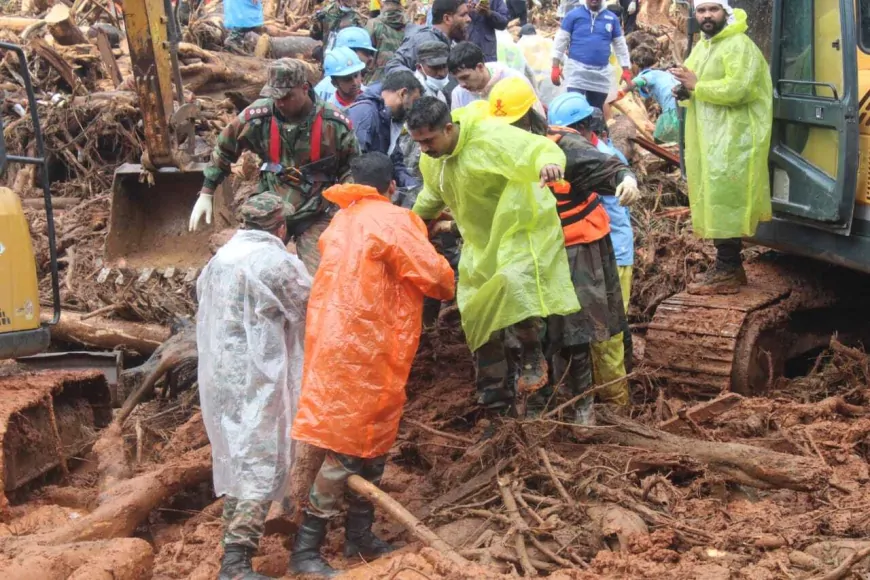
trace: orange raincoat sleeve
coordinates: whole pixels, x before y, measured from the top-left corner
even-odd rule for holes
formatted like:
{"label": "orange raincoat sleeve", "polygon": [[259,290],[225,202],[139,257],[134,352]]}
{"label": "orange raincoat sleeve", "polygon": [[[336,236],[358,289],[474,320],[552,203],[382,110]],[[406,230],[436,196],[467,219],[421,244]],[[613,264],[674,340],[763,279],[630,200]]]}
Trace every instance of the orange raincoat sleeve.
{"label": "orange raincoat sleeve", "polygon": [[395,441],[406,398],[405,387],[420,339],[424,295],[445,299],[452,297],[454,290],[454,275],[447,261],[437,253],[428,240],[426,228],[421,219],[405,209],[393,205],[373,189],[355,183],[326,189],[323,196],[341,208],[319,240],[322,258],[313,282],[306,322],[305,358],[299,411],[293,424],[292,438],[319,447],[355,457],[371,458],[386,454]]}

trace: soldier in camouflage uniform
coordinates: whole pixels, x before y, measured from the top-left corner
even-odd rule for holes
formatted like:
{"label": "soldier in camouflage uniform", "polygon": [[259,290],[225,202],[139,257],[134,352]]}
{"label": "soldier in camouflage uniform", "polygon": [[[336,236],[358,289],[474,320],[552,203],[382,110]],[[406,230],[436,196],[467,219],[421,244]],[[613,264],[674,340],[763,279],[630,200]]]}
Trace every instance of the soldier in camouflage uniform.
{"label": "soldier in camouflage uniform", "polygon": [[325,4],[323,8],[315,13],[314,19],[310,31],[310,36],[315,40],[322,40],[324,53],[333,47],[335,36],[341,29],[353,26],[365,27],[366,19],[363,15],[356,11],[356,0],[334,0]]}
{"label": "soldier in camouflage uniform", "polygon": [[376,18],[368,21],[367,28],[377,52],[375,66],[365,81],[366,85],[370,85],[383,79],[384,75],[384,68],[403,41],[406,23],[404,14],[399,0],[384,0],[381,14]]}
{"label": "soldier in camouflage uniform", "polygon": [[[279,194],[294,210],[287,217],[288,233],[296,242],[297,253],[313,276],[320,261],[317,241],[330,222],[335,207],[323,199],[321,192],[333,184],[350,181],[350,161],[359,154],[358,142],[347,118],[336,108],[316,98],[307,79],[307,70],[303,62],[292,59],[279,59],[270,66],[268,83],[261,92],[261,97],[238,115],[220,134],[209,165],[204,172],[204,184],[191,217],[190,228],[195,230],[203,214],[211,224],[211,195],[230,173],[232,165],[246,149],[256,152],[264,162],[261,168],[259,192],[273,191]],[[279,136],[279,143],[273,144],[273,136]],[[305,168],[316,162],[317,167]]]}

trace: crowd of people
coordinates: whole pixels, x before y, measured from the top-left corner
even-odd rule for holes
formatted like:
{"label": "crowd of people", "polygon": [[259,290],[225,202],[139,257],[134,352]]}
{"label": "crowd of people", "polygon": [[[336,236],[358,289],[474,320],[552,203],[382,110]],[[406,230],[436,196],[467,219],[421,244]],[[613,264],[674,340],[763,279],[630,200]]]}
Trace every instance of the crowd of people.
{"label": "crowd of people", "polygon": [[[641,196],[636,175],[608,137],[608,103],[633,89],[661,104],[655,138],[667,143],[679,137],[678,103],[686,108],[686,164],[693,222],[697,235],[716,240],[717,262],[689,291],[701,294],[738,292],[746,280],[740,259],[740,241],[771,215],[766,158],[771,126],[771,83],[762,54],[746,35],[746,16],[723,0],[695,0],[703,38],[683,67],[658,71],[655,56],[643,49],[629,53],[623,30],[639,9],[636,1],[624,2],[617,14],[597,0],[563,4],[560,30],[549,44],[526,22],[519,43],[503,44],[501,34],[517,4],[500,0],[433,0],[428,24],[407,23],[399,0],[383,0],[368,23],[350,0],[333,0],[315,15],[311,34],[324,41],[323,80],[312,87],[305,64],[289,58],[273,61],[262,94],[221,132],[189,223],[192,230],[211,222],[212,196],[245,149],[261,157],[259,191],[240,208],[241,230],[215,254],[198,279],[199,398],[213,453],[215,493],[225,495],[223,579],[263,579],[251,567],[271,502],[285,501],[297,443],[327,450],[292,548],[288,571],[329,578],[338,574],[320,554],[329,521],[346,511],[345,555],[373,558],[394,549],[372,533],[374,506],[346,486],[352,474],[377,484],[399,428],[408,376],[430,305],[457,312],[475,365],[476,403],[489,420],[480,437],[489,438],[503,419],[537,416],[559,400],[576,399],[566,412],[576,424],[595,424],[594,400],[621,408],[630,404],[631,336],[627,322],[634,243],[629,209]],[[723,173],[709,155],[748,158],[747,171]]]}

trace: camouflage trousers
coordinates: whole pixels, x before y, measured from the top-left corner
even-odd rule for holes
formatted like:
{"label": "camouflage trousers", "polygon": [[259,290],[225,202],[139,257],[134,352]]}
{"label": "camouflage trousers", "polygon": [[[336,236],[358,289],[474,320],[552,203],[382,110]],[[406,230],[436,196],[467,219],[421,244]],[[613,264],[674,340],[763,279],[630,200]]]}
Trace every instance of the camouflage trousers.
{"label": "camouflage trousers", "polygon": [[295,236],[297,254],[300,259],[305,265],[312,277],[315,275],[321,259],[321,255],[318,246],[319,238],[329,225],[331,221],[331,215],[321,215],[314,220],[302,233]]}
{"label": "camouflage trousers", "polygon": [[541,351],[542,347],[541,338],[544,328],[543,319],[536,317],[532,317],[494,333],[488,342],[474,353],[478,404],[490,410],[509,410],[515,403],[518,361],[524,351],[536,350]]}
{"label": "camouflage trousers", "polygon": [[349,509],[355,511],[371,507],[370,501],[350,490],[346,484],[348,478],[352,475],[358,475],[375,485],[379,485],[385,469],[386,455],[366,459],[338,453],[328,450],[309,493],[309,506],[306,510],[309,514],[326,519],[338,516],[341,512],[340,506],[344,498],[347,502]]}
{"label": "camouflage trousers", "polygon": [[265,523],[272,501],[240,500],[226,495],[222,517],[225,528],[225,532],[222,541],[222,546],[235,545],[257,549],[265,527]]}

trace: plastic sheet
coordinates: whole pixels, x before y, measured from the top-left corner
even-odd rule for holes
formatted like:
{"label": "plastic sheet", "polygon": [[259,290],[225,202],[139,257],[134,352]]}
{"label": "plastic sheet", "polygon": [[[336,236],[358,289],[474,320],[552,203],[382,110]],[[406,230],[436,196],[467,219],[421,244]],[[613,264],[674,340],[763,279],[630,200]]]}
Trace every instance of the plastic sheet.
{"label": "plastic sheet", "polygon": [[297,406],[301,382],[305,317],[311,278],[301,261],[288,252],[278,238],[265,232],[241,230],[220,250],[204,269],[197,282],[197,342],[199,354],[199,388],[203,419],[212,448],[214,483],[216,495],[226,494],[238,499],[279,501],[284,497],[293,456],[290,429]]}
{"label": "plastic sheet", "polygon": [[761,52],[744,32],[748,29],[744,10],[735,10],[735,22],[711,39],[702,39],[684,64],[699,77],[691,100],[680,104],[687,105],[685,147],[685,160],[693,229],[697,236],[708,239],[720,239],[753,236],[759,222],[770,220],[772,215],[768,161],[772,127],[772,84],[768,67]]}
{"label": "plastic sheet", "polygon": [[453,272],[448,263],[430,244],[425,223],[408,210],[393,205],[373,188],[356,184],[331,186],[322,195],[341,208],[318,242],[322,258],[314,281],[307,319],[305,364],[300,409],[293,426],[293,439],[355,457],[372,458],[387,453],[395,441],[405,401],[405,386],[420,338],[424,295],[445,301],[453,297],[455,284]]}
{"label": "plastic sheet", "polygon": [[538,185],[540,170],[550,163],[565,167],[565,155],[557,145],[545,137],[537,136],[495,120],[483,119],[479,107],[469,106],[452,112],[461,129],[458,143],[452,155],[437,159],[423,155],[419,164],[425,185],[418,197],[413,211],[425,219],[435,218],[445,206],[450,208],[464,240],[459,267],[458,307],[469,347],[474,351],[488,341],[492,333],[528,318],[570,314],[580,309],[569,273],[562,230],[553,194]]}

